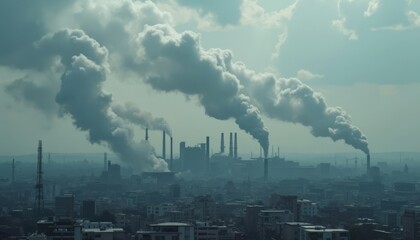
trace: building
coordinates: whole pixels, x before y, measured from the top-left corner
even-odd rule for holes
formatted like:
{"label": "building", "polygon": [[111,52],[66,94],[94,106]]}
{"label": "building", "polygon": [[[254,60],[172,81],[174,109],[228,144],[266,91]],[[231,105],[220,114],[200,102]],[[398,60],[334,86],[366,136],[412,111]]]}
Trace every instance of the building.
{"label": "building", "polygon": [[301,200],[297,200],[297,212],[298,212],[296,221],[306,221],[312,217],[318,215],[318,205],[310,200],[303,199]]}
{"label": "building", "polygon": [[41,220],[37,222],[37,234],[44,234],[48,240],[82,240],[82,230],[83,226],[81,221],[76,221],[70,218],[50,218],[46,220]]}
{"label": "building", "polygon": [[347,240],[349,239],[348,235],[348,231],[344,229],[329,229],[322,226],[301,226],[300,229],[300,240]]}
{"label": "building", "polygon": [[81,216],[85,219],[89,219],[90,220],[94,218],[96,213],[96,205],[94,200],[86,200],[82,202]]}
{"label": "building", "polygon": [[268,209],[270,210],[261,210],[258,216],[259,216],[258,225],[259,239],[262,240],[270,240],[274,238],[278,238],[280,237],[280,233],[278,231],[278,227],[279,223],[290,222],[294,221],[294,217],[292,211],[288,210]]}
{"label": "building", "polygon": [[211,225],[207,222],[197,222],[195,226],[195,240],[235,240],[235,233],[232,228],[230,228],[226,226],[219,226]]}
{"label": "building", "polygon": [[73,218],[74,216],[74,195],[72,194],[65,194],[61,196],[57,196],[55,199],[55,215],[59,217],[66,217]]}
{"label": "building", "polygon": [[294,220],[297,220],[299,217],[298,213],[297,196],[293,195],[286,195],[272,194],[270,200],[270,207],[274,209],[289,210],[294,214]]}
{"label": "building", "polygon": [[162,203],[164,204],[153,205],[147,206],[147,217],[150,218],[155,218],[167,216],[168,212],[172,212],[176,210],[176,206],[172,204],[168,203]]}
{"label": "building", "polygon": [[190,224],[175,222],[164,222],[166,223],[152,224],[150,225],[151,231],[138,231],[136,234],[136,239],[139,240],[175,240],[173,239],[182,240],[194,240],[195,235],[194,232],[194,226]]}
{"label": "building", "polygon": [[403,229],[403,234],[404,240],[416,240],[420,238],[420,207],[415,206],[417,207],[406,209],[405,210],[402,216],[401,221]]}
{"label": "building", "polygon": [[264,209],[264,206],[260,205],[249,205],[246,207],[245,224],[245,228],[246,232],[245,232],[249,239],[257,239],[258,235],[258,223],[259,215],[260,211]]}
{"label": "building", "polygon": [[200,144],[196,146],[190,147],[186,147],[186,146],[185,142],[181,142],[180,145],[180,159],[183,165],[183,170],[186,171],[190,171],[193,173],[201,173],[205,172],[207,168],[206,163],[206,144]]}
{"label": "building", "polygon": [[282,240],[299,240],[300,236],[300,227],[303,226],[311,226],[313,225],[309,223],[297,222],[285,222],[279,224],[279,232],[281,237],[279,238]]}

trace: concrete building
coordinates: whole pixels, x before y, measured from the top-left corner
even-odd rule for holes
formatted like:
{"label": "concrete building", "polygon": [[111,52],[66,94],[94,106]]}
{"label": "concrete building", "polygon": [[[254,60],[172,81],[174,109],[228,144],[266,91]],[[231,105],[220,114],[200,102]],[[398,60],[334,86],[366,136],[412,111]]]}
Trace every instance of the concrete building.
{"label": "concrete building", "polygon": [[315,216],[318,215],[318,205],[315,203],[309,200],[303,199],[299,199],[301,200],[297,200],[297,212],[298,212],[296,221],[305,221],[310,218]]}
{"label": "concrete building", "polygon": [[270,207],[274,209],[289,210],[294,214],[294,220],[298,220],[299,216],[298,211],[297,198],[298,200],[297,196],[293,195],[286,195],[272,194],[270,200]]}
{"label": "concrete building", "polygon": [[168,203],[162,203],[164,204],[153,205],[147,206],[147,215],[149,218],[152,217],[156,218],[157,217],[162,217],[167,215],[169,213],[167,212],[172,212],[176,210],[177,210],[175,205]]}
{"label": "concrete building", "polygon": [[259,215],[260,211],[264,209],[264,206],[260,205],[248,205],[246,208],[245,222],[245,226],[246,234],[250,239],[257,239],[258,235],[258,223]]}
{"label": "concrete building", "polygon": [[72,194],[65,194],[61,196],[57,196],[55,199],[55,215],[59,217],[66,217],[73,218],[74,216],[74,195]]}
{"label": "concrete building", "polygon": [[279,226],[278,232],[279,232],[281,237],[279,238],[282,240],[299,240],[300,236],[300,227],[303,226],[309,226],[313,225],[309,223],[297,222],[283,222],[285,223],[280,223]]}
{"label": "concrete building", "polygon": [[95,217],[96,211],[96,205],[94,200],[86,200],[82,202],[81,216],[85,219],[89,219],[90,220]]}
{"label": "concrete building", "polygon": [[194,240],[195,236],[194,231],[194,226],[190,224],[174,222],[164,222],[166,223],[152,224],[150,225],[151,231],[138,231],[136,234],[136,239],[139,240],[175,240],[173,239],[182,240]]}
{"label": "concrete building", "polygon": [[270,240],[276,237],[280,237],[280,235],[278,231],[278,224],[281,223],[286,222],[290,222],[294,221],[294,217],[292,212],[289,210],[284,210],[270,209],[268,210],[261,210],[259,214],[258,228],[259,234],[259,239],[262,240]]}
{"label": "concrete building", "polygon": [[226,226],[218,226],[212,225],[207,222],[196,222],[195,227],[195,240],[235,240],[235,233],[232,228],[230,228]]}
{"label": "concrete building", "polygon": [[347,240],[349,239],[348,235],[348,231],[344,229],[329,229],[322,226],[301,226],[300,229],[300,240]]}
{"label": "concrete building", "polygon": [[420,207],[418,206],[417,206],[413,208],[405,209],[405,210],[402,216],[401,221],[403,229],[403,234],[404,240],[415,240],[420,239]]}

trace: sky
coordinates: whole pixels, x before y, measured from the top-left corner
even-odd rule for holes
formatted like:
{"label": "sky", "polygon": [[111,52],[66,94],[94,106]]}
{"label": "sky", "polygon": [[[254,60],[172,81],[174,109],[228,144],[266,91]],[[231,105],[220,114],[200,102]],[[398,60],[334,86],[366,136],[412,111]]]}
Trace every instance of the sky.
{"label": "sky", "polygon": [[[147,169],[165,169],[164,163],[155,156],[161,153],[162,129],[173,135],[176,156],[180,140],[191,146],[204,142],[207,135],[211,137],[211,153],[219,152],[220,133],[224,131],[227,144],[229,132],[238,132],[238,151],[243,156],[258,155],[261,147],[268,153],[279,147],[282,153],[326,153],[351,152],[357,154],[372,152],[414,152],[420,150],[419,103],[420,85],[418,59],[420,52],[420,2],[407,0],[396,1],[378,0],[228,0],[167,0],[145,1],[120,0],[26,1],[14,0],[0,3],[0,118],[0,155],[17,155],[35,152],[38,139],[43,139],[45,151],[65,153],[96,152],[113,152],[124,161],[141,162],[140,167]],[[150,143],[143,142],[145,126],[150,129]]]}

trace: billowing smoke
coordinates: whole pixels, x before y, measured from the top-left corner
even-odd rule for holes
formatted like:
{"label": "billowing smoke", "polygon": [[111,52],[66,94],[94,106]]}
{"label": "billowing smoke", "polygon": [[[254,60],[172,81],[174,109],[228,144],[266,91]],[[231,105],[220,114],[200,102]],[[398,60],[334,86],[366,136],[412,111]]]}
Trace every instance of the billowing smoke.
{"label": "billowing smoke", "polygon": [[172,136],[172,132],[170,127],[166,120],[162,118],[157,118],[153,117],[151,113],[142,111],[133,104],[131,103],[127,103],[123,105],[116,105],[112,106],[112,111],[116,114],[121,118],[132,123],[151,130],[159,130],[164,131],[170,136]]}
{"label": "billowing smoke", "polygon": [[12,96],[15,100],[20,101],[31,107],[32,107],[44,113],[46,116],[51,117],[56,115],[58,110],[58,106],[54,100],[58,87],[55,81],[48,79],[48,81],[43,81],[43,79],[37,79],[38,81],[34,80],[37,76],[32,75],[30,76],[28,75],[24,77],[17,79],[10,83],[5,86],[5,91]]}
{"label": "billowing smoke", "polygon": [[311,133],[317,137],[329,137],[334,141],[341,140],[365,153],[369,153],[367,139],[359,129],[352,125],[350,116],[339,107],[329,107],[320,93],[315,92],[314,90],[297,79],[290,79],[278,78],[271,74],[259,74],[246,68],[244,64],[232,61],[232,53],[226,50],[216,49],[203,50],[200,46],[199,37],[190,31],[179,34],[167,26],[156,25],[151,27],[147,27],[139,36],[138,41],[141,46],[139,55],[141,70],[145,75],[146,81],[156,89],[164,91],[179,91],[189,95],[198,95],[201,103],[205,108],[208,115],[220,119],[235,118],[238,125],[258,140],[266,153],[268,148],[268,134],[261,119],[259,109],[269,117],[283,121],[301,124],[311,128]]}
{"label": "billowing smoke", "polygon": [[265,114],[271,118],[293,123],[297,123],[310,127],[312,134],[316,137],[328,137],[335,141],[342,140],[347,144],[367,154],[369,153],[368,142],[361,130],[352,124],[350,116],[340,107],[329,107],[322,95],[303,83],[299,80],[294,78],[290,79],[277,78],[270,74],[258,74],[249,70],[242,64],[232,63],[228,70],[236,75],[246,86],[246,90],[253,98],[258,106]]}
{"label": "billowing smoke", "polygon": [[147,26],[144,31],[140,33],[137,41],[140,46],[138,60],[138,70],[148,84],[150,84],[154,89],[167,92],[176,91],[183,93],[189,96],[194,95],[198,97],[200,103],[204,108],[207,115],[220,120],[235,119],[235,123],[258,141],[267,154],[269,142],[268,137],[268,132],[265,127],[259,111],[251,102],[248,96],[241,92],[242,86],[235,75],[223,70],[219,64],[222,59],[220,59],[222,53],[215,50],[215,52],[202,50],[199,44],[199,39],[198,35],[191,32],[186,32],[180,35],[167,25],[156,25],[152,26]]}
{"label": "billowing smoke", "polygon": [[124,126],[122,121],[112,110],[112,95],[104,92],[102,88],[102,84],[106,79],[108,73],[107,58],[108,53],[107,49],[88,36],[82,30],[70,30],[66,29],[53,34],[49,34],[42,38],[36,45],[46,56],[59,56],[61,62],[64,67],[64,72],[61,78],[61,85],[58,93],[56,97],[56,101],[59,105],[63,113],[71,115],[77,128],[89,132],[89,139],[91,143],[104,144],[104,143],[124,161],[138,167],[143,171],[152,170],[156,170],[163,171],[167,170],[167,164],[163,159],[159,159],[155,157],[153,148],[145,141],[137,144],[133,139],[133,133],[131,129]]}

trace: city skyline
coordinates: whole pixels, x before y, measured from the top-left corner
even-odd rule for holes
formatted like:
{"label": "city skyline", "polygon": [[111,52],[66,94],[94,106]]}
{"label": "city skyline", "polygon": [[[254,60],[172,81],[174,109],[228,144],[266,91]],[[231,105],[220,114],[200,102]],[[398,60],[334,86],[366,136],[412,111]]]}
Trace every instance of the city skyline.
{"label": "city skyline", "polygon": [[[102,141],[87,140],[87,131],[81,131],[74,126],[71,114],[59,111],[56,99],[64,63],[44,56],[50,54],[65,57],[70,53],[55,51],[54,34],[65,28],[74,29],[66,34],[89,40],[101,55],[90,56],[93,60],[107,68],[107,78],[103,82],[103,91],[112,95],[112,100],[119,104],[129,102],[146,113],[150,112],[153,117],[165,119],[173,131],[175,152],[180,141],[185,141],[191,146],[205,141],[205,137],[210,135],[213,151],[217,152],[220,133],[225,132],[225,144],[229,132],[238,132],[239,152],[260,154],[258,142],[239,128],[232,116],[216,114],[223,121],[207,116],[196,94],[186,95],[180,92],[190,90],[179,88],[171,92],[164,86],[157,87],[143,78],[146,71],[148,75],[158,74],[150,66],[138,65],[137,72],[131,68],[129,61],[141,61],[135,57],[130,59],[132,53],[141,50],[124,46],[119,39],[129,35],[134,42],[138,33],[145,39],[146,34],[152,31],[167,31],[168,37],[188,36],[183,31],[192,30],[201,53],[210,54],[213,49],[227,49],[232,51],[233,63],[243,62],[244,66],[258,74],[269,73],[279,79],[297,78],[306,86],[323,95],[329,107],[341,106],[351,118],[351,125],[360,129],[366,137],[372,152],[383,152],[418,151],[420,129],[416,120],[420,118],[420,112],[416,110],[420,85],[416,76],[415,58],[420,48],[414,40],[419,34],[419,4],[412,1],[394,3],[370,1],[352,2],[348,1],[326,2],[286,1],[282,3],[273,3],[269,1],[234,1],[221,7],[221,3],[202,4],[191,1],[161,1],[152,2],[108,2],[101,8],[93,2],[86,4],[77,1],[45,5],[41,4],[33,11],[33,17],[21,12],[23,18],[11,25],[14,11],[22,10],[17,5],[2,9],[13,14],[3,14],[2,29],[10,33],[0,42],[3,55],[0,60],[2,124],[1,155],[17,155],[35,152],[34,142],[41,138],[49,152],[100,152],[109,151],[107,147],[89,143]],[[270,144],[284,152],[319,153],[354,152],[358,154],[363,153],[347,145],[341,140],[334,142],[328,137],[314,137],[308,127],[284,121],[270,119],[260,103],[254,102],[252,93],[245,91],[251,98],[250,103],[259,109],[261,120],[268,131]],[[156,153],[160,154],[161,130],[149,132]],[[144,139],[144,130],[133,123],[127,124],[134,134],[133,139],[137,142]],[[152,25],[158,23],[169,29],[159,28],[145,30],[146,24]],[[26,48],[35,44],[41,51],[36,53]],[[310,9],[324,13],[321,17],[313,16]],[[38,18],[38,22],[32,26],[33,18]],[[60,102],[68,107],[70,102]],[[65,49],[67,45],[57,45]]]}

